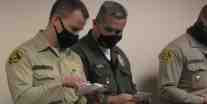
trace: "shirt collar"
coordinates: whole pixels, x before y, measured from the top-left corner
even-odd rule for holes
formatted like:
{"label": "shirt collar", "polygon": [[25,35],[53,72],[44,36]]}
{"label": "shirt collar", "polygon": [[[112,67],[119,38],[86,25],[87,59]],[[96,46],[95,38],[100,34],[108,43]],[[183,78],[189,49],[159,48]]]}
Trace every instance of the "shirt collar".
{"label": "shirt collar", "polygon": [[192,48],[198,48],[202,53],[206,54],[207,52],[207,47],[206,46],[202,44],[198,41],[192,37],[191,36],[190,43]]}
{"label": "shirt collar", "polygon": [[50,47],[47,36],[48,36],[47,30],[40,30],[34,38],[34,43],[38,50],[38,52],[44,51],[45,50],[49,48]]}
{"label": "shirt collar", "polygon": [[[49,49],[49,50],[53,50],[51,51],[58,56],[60,56],[61,53],[58,48],[53,47],[49,44],[48,37],[48,31],[46,30],[40,30],[37,35],[36,35],[34,39],[35,39],[36,42],[35,42],[37,49],[38,47],[38,52],[43,52]],[[64,50],[64,53],[68,54],[67,55],[71,54],[71,50],[72,49],[68,48]]]}
{"label": "shirt collar", "polygon": [[192,48],[207,48],[206,46],[202,44],[198,41],[191,37],[190,41]]}
{"label": "shirt collar", "polygon": [[110,51],[110,49],[105,48],[101,46],[98,42],[98,40],[95,32],[93,30],[92,32],[92,36],[97,43],[99,45],[97,45],[101,50],[101,51],[105,53],[105,52],[109,53]]}

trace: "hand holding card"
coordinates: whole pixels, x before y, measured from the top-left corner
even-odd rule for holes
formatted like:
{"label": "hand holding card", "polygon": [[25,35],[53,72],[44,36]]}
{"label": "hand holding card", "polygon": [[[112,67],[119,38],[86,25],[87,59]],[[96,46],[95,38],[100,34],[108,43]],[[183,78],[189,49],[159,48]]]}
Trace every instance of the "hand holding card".
{"label": "hand holding card", "polygon": [[81,95],[85,95],[95,93],[102,93],[106,91],[106,87],[105,89],[104,85],[97,83],[92,83],[94,84],[90,83],[87,83],[83,85],[79,90],[79,94]]}
{"label": "hand holding card", "polygon": [[141,102],[141,104],[151,104],[151,99],[152,101],[151,97],[152,99],[152,94],[151,93],[143,92],[138,92],[134,95],[135,99],[137,99],[138,102]]}

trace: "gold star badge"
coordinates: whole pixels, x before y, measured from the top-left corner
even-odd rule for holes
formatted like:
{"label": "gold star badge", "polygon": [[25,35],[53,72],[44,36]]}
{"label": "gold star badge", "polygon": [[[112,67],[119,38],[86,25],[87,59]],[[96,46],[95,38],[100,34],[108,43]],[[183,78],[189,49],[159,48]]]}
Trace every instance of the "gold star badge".
{"label": "gold star badge", "polygon": [[13,51],[9,58],[9,59],[8,63],[11,64],[19,62],[19,59],[20,61],[24,53],[23,50],[17,49],[18,50]]}
{"label": "gold star badge", "polygon": [[161,56],[161,62],[168,64],[172,62],[173,54],[173,53],[172,49],[167,49],[169,48],[165,49],[164,49],[163,53],[162,51],[160,58]]}

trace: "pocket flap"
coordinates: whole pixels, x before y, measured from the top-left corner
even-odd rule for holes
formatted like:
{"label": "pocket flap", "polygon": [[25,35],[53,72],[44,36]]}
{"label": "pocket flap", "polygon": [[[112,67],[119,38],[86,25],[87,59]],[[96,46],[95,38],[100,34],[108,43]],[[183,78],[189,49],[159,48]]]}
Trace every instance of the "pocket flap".
{"label": "pocket flap", "polygon": [[124,74],[131,76],[132,74],[130,70],[129,69],[121,68],[120,71],[121,72]]}
{"label": "pocket flap", "polygon": [[55,79],[52,74],[51,75],[49,70],[35,70],[33,74],[33,77],[38,80],[54,80]]}
{"label": "pocket flap", "polygon": [[94,67],[94,69],[93,69],[97,76],[102,77],[107,75],[107,70],[104,68],[106,68],[104,64],[95,64]]}
{"label": "pocket flap", "polygon": [[200,62],[198,63],[192,63],[187,65],[188,69],[191,71],[200,71],[207,70],[207,66],[204,62]]}

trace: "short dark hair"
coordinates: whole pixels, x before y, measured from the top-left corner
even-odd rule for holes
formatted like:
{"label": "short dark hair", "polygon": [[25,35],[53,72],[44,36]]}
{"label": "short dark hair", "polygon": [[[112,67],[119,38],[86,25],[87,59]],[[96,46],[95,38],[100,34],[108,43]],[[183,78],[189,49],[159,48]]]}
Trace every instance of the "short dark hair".
{"label": "short dark hair", "polygon": [[104,21],[105,16],[111,16],[117,19],[126,19],[128,15],[127,10],[120,4],[114,1],[105,1],[100,8],[100,9],[96,18],[96,21],[99,22],[99,23]]}
{"label": "short dark hair", "polygon": [[65,14],[68,12],[73,12],[75,10],[79,10],[77,9],[81,10],[81,11],[83,14],[84,18],[87,18],[85,19],[89,18],[89,14],[87,9],[83,2],[79,0],[56,0],[56,1],[52,7],[50,14],[49,20],[50,18],[50,21],[53,16],[58,16],[62,17],[66,15]]}
{"label": "short dark hair", "polygon": [[196,23],[200,23],[206,26],[207,26],[207,22],[206,24],[207,20],[207,5],[205,5],[201,10],[197,21],[196,22]]}

